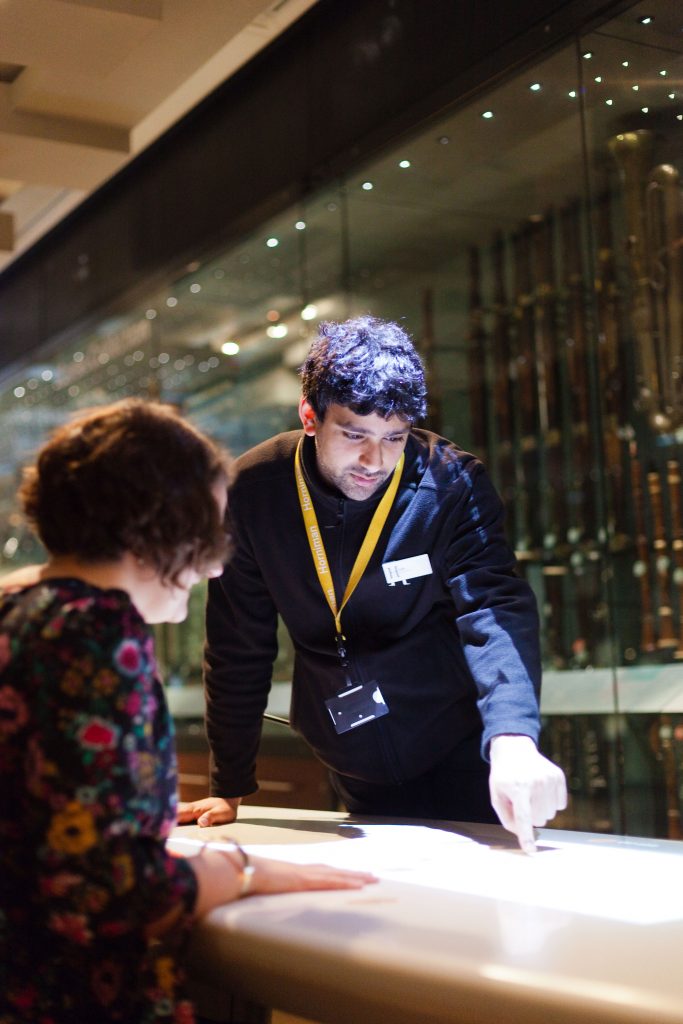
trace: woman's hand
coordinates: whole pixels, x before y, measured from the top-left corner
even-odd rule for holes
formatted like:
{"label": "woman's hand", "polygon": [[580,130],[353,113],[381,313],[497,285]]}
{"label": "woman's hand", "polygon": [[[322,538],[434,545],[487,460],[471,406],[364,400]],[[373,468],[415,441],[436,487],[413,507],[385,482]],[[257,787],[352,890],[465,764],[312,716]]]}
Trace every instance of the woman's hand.
{"label": "woman's hand", "polygon": [[[198,894],[195,909],[196,916],[200,918],[216,907],[233,901],[243,896],[289,893],[303,891],[359,889],[378,881],[377,877],[370,872],[348,870],[324,864],[301,865],[259,856],[248,856],[249,876],[245,887],[245,854],[237,847],[233,850],[212,849],[212,843],[201,846],[196,854],[188,858],[197,878]],[[172,849],[173,838],[170,843]]]}
{"label": "woman's hand", "polygon": [[312,864],[300,865],[268,858],[251,856],[249,861],[255,868],[249,894],[270,894],[290,892],[338,889],[358,889],[378,881],[377,877],[370,872],[348,870],[324,864]]}

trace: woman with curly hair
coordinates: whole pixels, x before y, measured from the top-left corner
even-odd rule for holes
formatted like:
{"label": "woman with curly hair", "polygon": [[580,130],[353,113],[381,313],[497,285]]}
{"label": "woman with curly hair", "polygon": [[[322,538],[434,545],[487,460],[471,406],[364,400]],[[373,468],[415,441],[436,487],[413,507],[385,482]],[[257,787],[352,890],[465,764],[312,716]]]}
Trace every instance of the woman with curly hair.
{"label": "woman with curly hair", "polygon": [[239,846],[222,852],[206,847],[190,859],[173,854],[165,844],[176,817],[176,766],[171,723],[155,662],[151,623],[184,619],[191,587],[203,577],[217,575],[229,553],[225,516],[228,463],[226,454],[170,407],[128,399],[83,413],[55,432],[26,471],[20,494],[25,514],[47,551],[46,564],[22,569],[0,582],[0,1024],[106,1024],[191,1024],[192,1007],[183,996],[180,960],[191,923],[214,907],[247,894],[364,886],[373,876],[322,866],[298,866],[244,855]]}

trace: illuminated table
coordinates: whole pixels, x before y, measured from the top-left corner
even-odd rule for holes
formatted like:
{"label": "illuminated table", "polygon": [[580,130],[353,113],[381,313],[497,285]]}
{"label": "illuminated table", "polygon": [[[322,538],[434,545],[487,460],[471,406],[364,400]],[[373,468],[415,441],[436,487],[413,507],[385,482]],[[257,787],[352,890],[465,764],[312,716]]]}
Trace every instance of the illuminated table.
{"label": "illuminated table", "polygon": [[266,854],[289,857],[367,867],[383,877],[379,884],[357,891],[254,897],[216,909],[195,930],[190,956],[193,993],[202,1012],[218,1020],[225,1019],[226,993],[232,991],[249,1001],[333,1024],[475,1024],[498,1021],[542,1024],[683,1022],[683,843],[546,830],[539,831],[539,854],[525,858],[502,827],[406,822],[401,829],[387,819],[361,819],[343,814],[243,806],[236,824],[209,829],[185,827],[174,830],[175,837],[218,840],[232,836],[248,848]]}

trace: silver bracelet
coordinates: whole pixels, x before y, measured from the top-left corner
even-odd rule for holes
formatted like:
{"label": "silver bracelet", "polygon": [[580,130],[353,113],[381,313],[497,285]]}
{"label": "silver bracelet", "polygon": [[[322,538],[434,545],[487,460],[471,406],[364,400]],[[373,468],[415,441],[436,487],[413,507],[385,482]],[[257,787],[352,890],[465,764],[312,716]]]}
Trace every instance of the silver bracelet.
{"label": "silver bracelet", "polygon": [[251,864],[250,859],[247,853],[240,844],[233,840],[230,840],[233,844],[236,850],[240,855],[242,859],[242,866],[239,873],[240,887],[238,898],[244,897],[250,893],[255,871],[255,865]]}
{"label": "silver bracelet", "polygon": [[[238,898],[242,898],[250,893],[255,871],[255,866],[251,864],[249,856],[242,846],[233,839],[227,840],[234,848],[236,852],[240,855],[242,862],[241,868],[238,872],[239,887]],[[203,853],[205,849],[210,849],[214,844],[205,841],[201,843],[199,854]]]}

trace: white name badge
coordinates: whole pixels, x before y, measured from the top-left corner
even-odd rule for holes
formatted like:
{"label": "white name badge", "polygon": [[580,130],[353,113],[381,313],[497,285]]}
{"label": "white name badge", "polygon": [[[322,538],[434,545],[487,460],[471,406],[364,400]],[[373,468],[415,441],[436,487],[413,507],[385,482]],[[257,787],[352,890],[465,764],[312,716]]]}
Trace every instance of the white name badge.
{"label": "white name badge", "polygon": [[430,575],[433,571],[428,554],[419,555],[382,564],[387,584],[393,586],[400,581],[407,586],[410,579]]}

